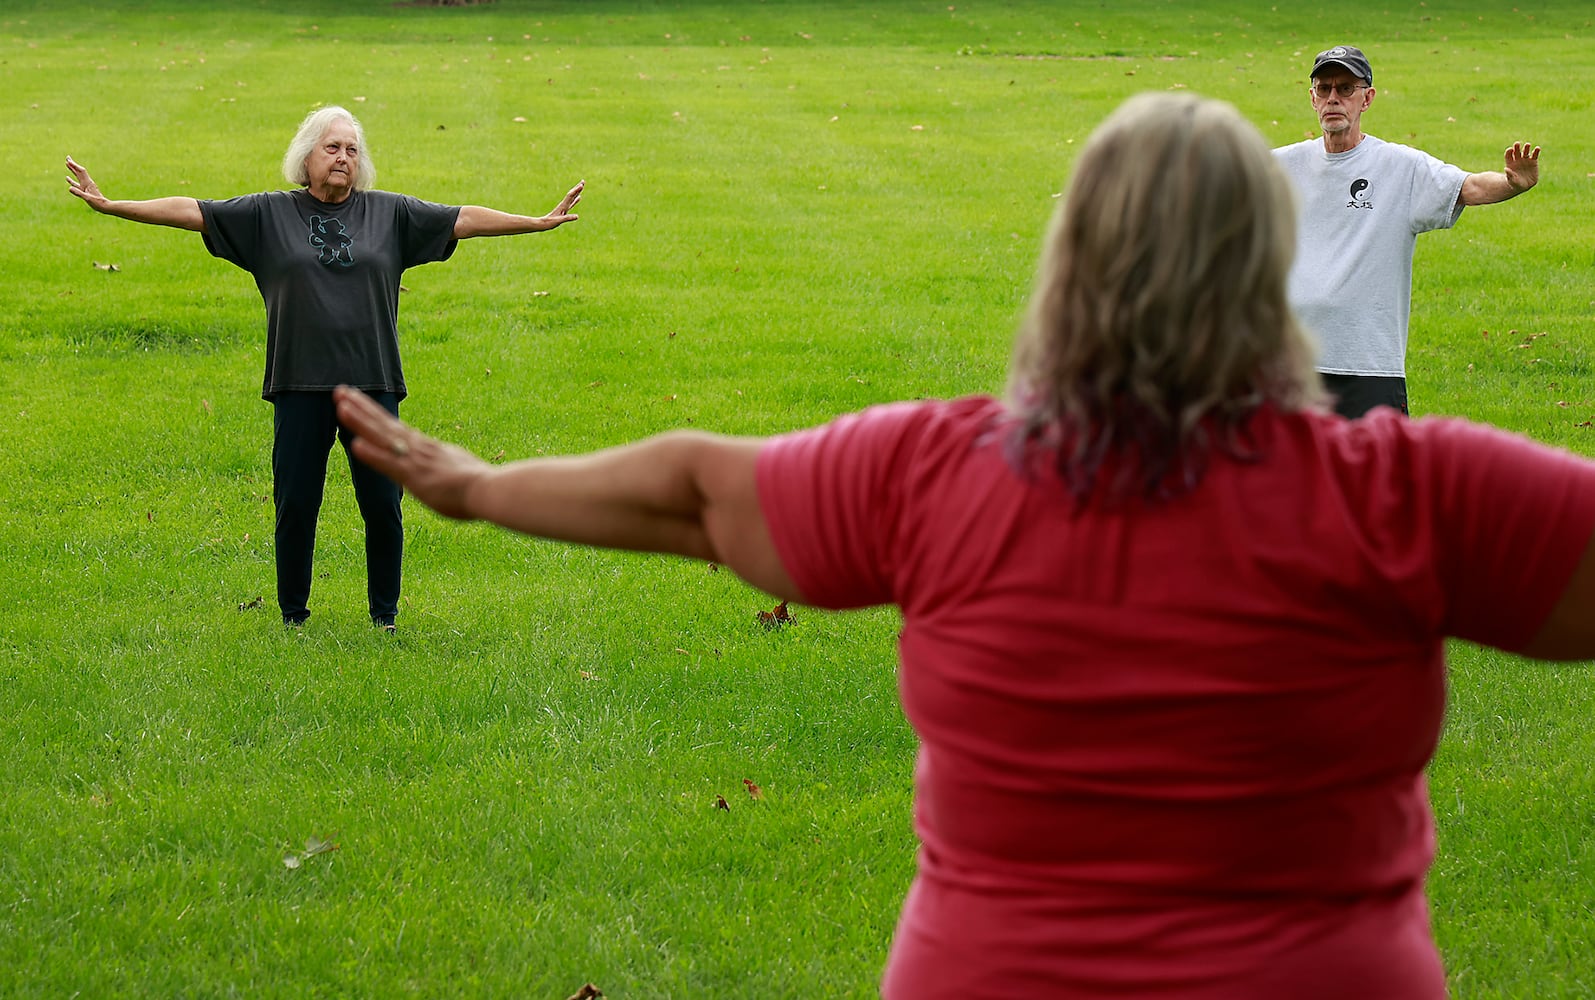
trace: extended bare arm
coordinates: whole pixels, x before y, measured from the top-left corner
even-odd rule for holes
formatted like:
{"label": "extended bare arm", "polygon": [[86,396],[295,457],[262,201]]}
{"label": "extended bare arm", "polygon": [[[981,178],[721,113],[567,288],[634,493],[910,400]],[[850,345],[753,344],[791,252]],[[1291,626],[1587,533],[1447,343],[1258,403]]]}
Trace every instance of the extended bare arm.
{"label": "extended bare arm", "polygon": [[762,439],[728,437],[693,431],[671,432],[628,445],[585,455],[534,459],[494,467],[465,450],[438,441],[397,420],[361,392],[341,386],[335,393],[339,422],[355,433],[354,456],[397,482],[420,501],[452,518],[486,520],[522,533],[588,545],[682,555],[722,563],[755,586],[782,598],[802,598],[780,561],[759,502],[754,471]]}
{"label": "extended bare arm", "polygon": [[453,236],[458,239],[486,236],[513,235],[546,231],[580,218],[571,211],[580,200],[585,181],[576,184],[550,213],[536,217],[519,215],[474,205],[463,206],[457,219]]}
{"label": "extended bare arm", "polygon": [[81,199],[97,212],[142,223],[168,226],[196,232],[204,232],[204,220],[198,201],[193,198],[177,196],[138,201],[114,201],[105,197],[86,169],[68,156],[65,163],[71,175],[69,179],[69,192]]}
{"label": "extended bare arm", "polygon": [[1538,163],[1541,148],[1527,142],[1517,142],[1505,150],[1502,171],[1470,174],[1464,181],[1458,200],[1464,206],[1495,204],[1509,199],[1534,187],[1539,180]]}

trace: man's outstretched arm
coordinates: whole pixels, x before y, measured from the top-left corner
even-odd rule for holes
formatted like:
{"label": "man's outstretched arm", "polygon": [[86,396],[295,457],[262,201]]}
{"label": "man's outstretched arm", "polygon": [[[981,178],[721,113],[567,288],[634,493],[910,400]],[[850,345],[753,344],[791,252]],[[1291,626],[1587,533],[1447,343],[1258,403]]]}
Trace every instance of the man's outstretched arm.
{"label": "man's outstretched arm", "polygon": [[1516,142],[1505,150],[1503,170],[1499,172],[1484,172],[1471,174],[1464,180],[1458,201],[1465,206],[1489,205],[1505,201],[1534,187],[1539,179],[1538,164],[1541,148],[1527,142]]}

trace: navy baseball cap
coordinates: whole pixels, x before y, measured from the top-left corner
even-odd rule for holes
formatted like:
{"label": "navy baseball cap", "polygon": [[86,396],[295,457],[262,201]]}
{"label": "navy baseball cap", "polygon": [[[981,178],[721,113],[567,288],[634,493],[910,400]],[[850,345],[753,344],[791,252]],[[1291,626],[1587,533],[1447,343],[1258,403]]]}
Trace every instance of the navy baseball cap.
{"label": "navy baseball cap", "polygon": [[1316,56],[1311,76],[1316,79],[1324,67],[1337,65],[1349,71],[1355,76],[1366,81],[1370,86],[1373,82],[1371,68],[1363,52],[1358,48],[1351,46],[1336,46],[1320,53]]}

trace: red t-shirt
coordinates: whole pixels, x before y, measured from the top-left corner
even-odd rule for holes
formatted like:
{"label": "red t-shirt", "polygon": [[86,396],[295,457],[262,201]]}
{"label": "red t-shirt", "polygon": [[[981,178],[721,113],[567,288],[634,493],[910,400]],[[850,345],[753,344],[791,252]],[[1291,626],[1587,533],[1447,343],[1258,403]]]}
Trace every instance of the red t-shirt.
{"label": "red t-shirt", "polygon": [[807,603],[836,609],[894,602],[902,608],[900,687],[906,714],[918,734],[915,823],[923,848],[883,985],[888,997],[1121,996],[1443,998],[1446,991],[1421,889],[1435,844],[1423,773],[1438,740],[1444,705],[1443,638],[1453,635],[1514,650],[1533,637],[1566,585],[1595,527],[1595,464],[1492,429],[1453,420],[1408,420],[1380,413],[1359,422],[1265,409],[1251,423],[1260,462],[1215,458],[1196,491],[1175,501],[1079,511],[1057,481],[1016,475],[1004,451],[1010,420],[998,401],[975,399],[882,406],[770,442],[758,458],[758,492],[778,553]]}

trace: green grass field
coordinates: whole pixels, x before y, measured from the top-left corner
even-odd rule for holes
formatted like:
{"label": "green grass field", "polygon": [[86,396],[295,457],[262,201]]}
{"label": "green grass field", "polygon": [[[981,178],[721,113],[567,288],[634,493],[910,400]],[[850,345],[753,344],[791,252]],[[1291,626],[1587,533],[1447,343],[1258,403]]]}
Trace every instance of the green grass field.
{"label": "green grass field", "polygon": [[[1495,169],[1512,139],[1544,144],[1540,188],[1418,241],[1409,377],[1416,412],[1468,414],[1595,456],[1588,322],[1595,248],[1595,155],[1587,65],[1594,13],[1583,3],[1400,2],[1336,7],[1130,0],[1120,3],[499,3],[446,10],[366,0],[94,3],[10,0],[0,12],[0,203],[9,237],[0,247],[0,750],[0,996],[566,996],[590,980],[614,997],[871,996],[914,861],[909,815],[913,739],[895,702],[895,613],[798,613],[796,625],[767,633],[754,620],[771,599],[702,564],[554,546],[409,509],[406,591],[396,640],[366,624],[361,530],[340,456],[331,463],[309,627],[284,633],[271,596],[270,407],[259,399],[264,310],[248,275],[208,255],[197,235],[99,218],[65,192],[63,157],[76,156],[111,197],[227,196],[281,186],[277,165],[297,120],[317,102],[346,104],[364,121],[382,188],[540,215],[585,177],[582,221],[545,235],[464,243],[451,261],[409,271],[400,322],[414,424],[505,459],[608,445],[678,425],[767,434],[889,399],[998,391],[1044,226],[1081,143],[1106,113],[1134,91],[1179,87],[1231,100],[1277,143],[1309,134],[1306,73],[1314,51],[1347,40],[1370,52],[1380,93],[1364,127],[1473,170]],[[1576,998],[1595,994],[1595,699],[1589,665],[1546,666],[1460,645],[1454,650],[1451,719],[1430,777],[1442,845],[1431,886],[1437,932],[1458,998]]]}

